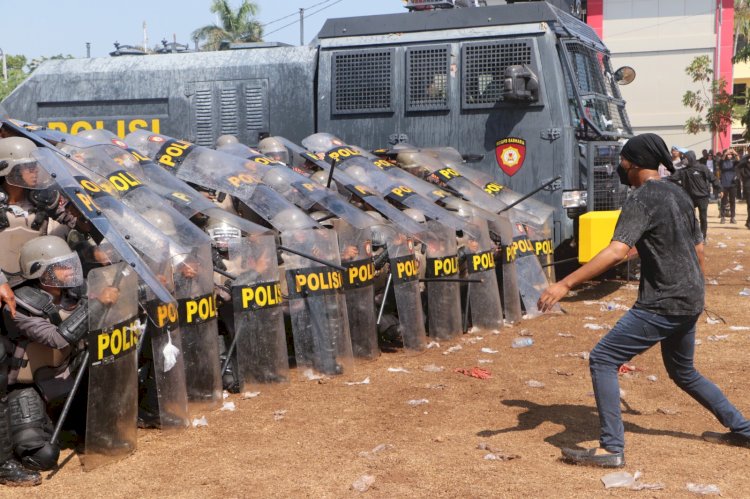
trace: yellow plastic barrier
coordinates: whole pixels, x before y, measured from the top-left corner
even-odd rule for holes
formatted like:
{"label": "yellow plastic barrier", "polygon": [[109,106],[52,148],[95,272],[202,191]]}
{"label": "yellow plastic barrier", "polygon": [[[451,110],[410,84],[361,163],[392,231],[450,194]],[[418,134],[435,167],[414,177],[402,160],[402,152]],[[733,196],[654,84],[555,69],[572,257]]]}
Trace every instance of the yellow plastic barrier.
{"label": "yellow plastic barrier", "polygon": [[589,212],[579,217],[579,250],[578,259],[580,263],[585,263],[589,261],[600,251],[610,244],[620,212],[620,210],[614,211],[597,211]]}

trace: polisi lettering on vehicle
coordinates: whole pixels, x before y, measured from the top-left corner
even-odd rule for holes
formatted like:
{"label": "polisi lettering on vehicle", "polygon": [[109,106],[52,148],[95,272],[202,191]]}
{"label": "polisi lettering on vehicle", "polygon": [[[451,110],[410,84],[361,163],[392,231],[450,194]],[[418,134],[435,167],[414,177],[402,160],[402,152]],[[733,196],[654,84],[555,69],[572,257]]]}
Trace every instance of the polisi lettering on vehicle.
{"label": "polisi lettering on vehicle", "polygon": [[240,310],[257,310],[276,306],[282,304],[282,296],[280,283],[276,280],[275,282],[261,283],[245,286],[233,288],[233,295],[235,306]]}
{"label": "polisi lettering on vehicle", "polygon": [[364,286],[370,283],[374,279],[375,273],[375,267],[372,259],[367,259],[363,260],[355,261],[345,263],[347,270],[347,279],[345,284],[347,288],[355,288]]}
{"label": "polisi lettering on vehicle", "polygon": [[427,259],[427,270],[430,277],[440,278],[441,277],[450,277],[456,275],[458,272],[458,257],[455,255],[439,258],[431,258]]}
{"label": "polisi lettering on vehicle", "polygon": [[495,261],[493,251],[485,251],[485,252],[466,255],[469,263],[468,270],[471,273],[483,272],[495,268]]}
{"label": "polisi lettering on vehicle", "polygon": [[161,164],[173,168],[178,165],[191,150],[195,147],[194,144],[185,141],[175,140],[168,140],[165,143],[157,153],[156,156],[157,161]]}
{"label": "polisi lettering on vehicle", "polygon": [[97,346],[97,354],[95,359],[93,359],[93,364],[97,364],[105,359],[113,358],[126,353],[132,350],[137,346],[140,335],[140,321],[136,318],[131,318],[116,325],[110,329],[89,333],[94,337],[88,341],[93,341]]}
{"label": "polisi lettering on vehicle", "polygon": [[51,121],[47,123],[47,127],[54,130],[75,135],[81,131],[99,129],[116,130],[116,134],[123,139],[127,134],[140,129],[146,129],[156,133],[160,133],[160,119],[156,118],[133,118],[131,119],[119,119],[114,121],[108,120],[96,120],[92,121],[84,120],[80,120],[68,123],[63,121]]}
{"label": "polisi lettering on vehicle", "polygon": [[323,294],[332,293],[342,288],[343,280],[341,272],[327,267],[315,267],[295,270],[293,275],[288,273],[288,279],[290,279],[290,295],[298,296],[307,296],[313,294]]}
{"label": "polisi lettering on vehicle", "polygon": [[390,260],[391,270],[394,279],[399,283],[412,281],[418,279],[419,269],[414,255],[407,255]]}
{"label": "polisi lettering on vehicle", "polygon": [[183,299],[179,300],[179,317],[181,325],[201,324],[217,317],[217,309],[216,298],[212,293],[195,298]]}

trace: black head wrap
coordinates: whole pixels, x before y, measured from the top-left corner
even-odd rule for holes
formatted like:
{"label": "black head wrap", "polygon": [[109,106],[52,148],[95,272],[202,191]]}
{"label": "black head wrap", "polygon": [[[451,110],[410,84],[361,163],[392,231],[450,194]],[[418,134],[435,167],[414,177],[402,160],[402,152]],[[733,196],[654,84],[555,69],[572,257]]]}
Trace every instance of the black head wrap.
{"label": "black head wrap", "polygon": [[669,171],[673,172],[674,168],[669,150],[661,137],[652,133],[646,133],[634,137],[628,140],[622,149],[620,154],[625,158],[634,164],[642,168],[657,170],[660,164],[664,165]]}
{"label": "black head wrap", "polygon": [[688,167],[695,167],[699,164],[696,158],[696,155],[694,151],[690,150],[685,153],[685,161]]}

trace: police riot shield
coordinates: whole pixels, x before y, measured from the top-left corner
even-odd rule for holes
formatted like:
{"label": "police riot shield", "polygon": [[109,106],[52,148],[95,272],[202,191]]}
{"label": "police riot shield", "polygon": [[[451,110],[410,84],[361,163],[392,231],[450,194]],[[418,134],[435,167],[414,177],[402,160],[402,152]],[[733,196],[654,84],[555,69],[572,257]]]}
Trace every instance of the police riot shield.
{"label": "police riot shield", "polygon": [[425,323],[421,297],[419,278],[419,270],[415,252],[414,240],[401,233],[392,233],[387,241],[387,249],[389,261],[390,277],[392,284],[398,317],[400,332],[405,349],[420,351],[425,348],[426,340]]}
{"label": "police riot shield", "polygon": [[195,245],[187,255],[176,255],[173,259],[175,290],[178,306],[178,315],[181,328],[188,400],[191,411],[214,407],[222,401],[222,387],[218,346],[218,335],[217,304],[213,286],[213,268],[210,244]]}
{"label": "police riot shield", "polygon": [[449,279],[458,279],[458,267],[457,242],[455,232],[450,228],[433,221],[428,221],[427,225],[433,237],[424,240],[426,247],[425,278],[426,278],[428,326],[429,336],[440,339],[450,339],[462,334],[460,287],[458,282],[450,282]]}
{"label": "police riot shield", "polygon": [[137,276],[125,262],[108,266],[91,270],[87,277],[88,291],[89,325],[88,350],[89,354],[89,382],[87,404],[85,451],[82,461],[85,470],[91,470],[132,453],[136,445],[138,393],[137,364],[137,346],[142,328],[138,317]]}
{"label": "police riot shield", "polygon": [[[340,271],[295,254],[285,253],[285,274],[289,300],[289,310],[293,333],[295,354],[298,370],[303,377],[308,377],[314,372],[326,375],[341,374],[351,367],[352,351],[345,300],[343,292],[343,277]],[[282,232],[282,242],[285,246],[304,254],[324,258],[338,264],[340,263],[338,243],[335,232],[321,229],[302,229]]]}
{"label": "police riot shield", "polygon": [[282,297],[274,236],[257,236],[251,239],[241,238],[229,242],[228,248],[227,271],[237,277],[231,281],[233,320],[230,334],[235,345],[238,372],[235,378],[240,384],[240,391],[245,390],[247,385],[288,381],[289,368],[282,302]]}
{"label": "police riot shield", "polygon": [[[528,234],[526,226],[517,222],[512,224],[513,230],[513,239],[509,251],[513,256],[518,275],[518,284],[521,297],[528,319],[540,315],[537,304],[542,292],[549,286],[549,281],[536,255],[533,244]],[[554,310],[559,311],[559,305],[555,305]]]}
{"label": "police riot shield", "polygon": [[470,221],[479,228],[480,238],[465,237],[464,253],[467,273],[470,279],[477,279],[482,282],[469,282],[466,285],[472,327],[498,333],[503,324],[503,314],[496,273],[496,265],[493,246],[490,237],[487,222],[479,217],[475,217]]}
{"label": "police riot shield", "polygon": [[375,270],[372,249],[372,237],[370,229],[359,229],[342,220],[336,220],[333,225],[337,234],[342,266],[346,268],[343,277],[343,287],[346,300],[347,311],[353,355],[358,358],[376,358],[379,354],[375,309],[373,280],[375,276]]}
{"label": "police riot shield", "polygon": [[490,222],[489,226],[496,239],[500,241],[500,249],[495,263],[499,263],[496,274],[500,276],[502,283],[502,300],[506,323],[518,323],[522,318],[522,311],[518,280],[518,275],[516,263],[516,254],[513,250],[513,226],[507,213],[499,214],[497,221]]}

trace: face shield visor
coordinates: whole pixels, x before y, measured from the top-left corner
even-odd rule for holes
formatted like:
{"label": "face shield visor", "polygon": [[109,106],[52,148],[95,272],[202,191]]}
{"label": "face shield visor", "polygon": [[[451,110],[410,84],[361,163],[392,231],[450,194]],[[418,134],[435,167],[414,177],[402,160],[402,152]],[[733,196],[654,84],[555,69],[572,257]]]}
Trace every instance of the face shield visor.
{"label": "face shield visor", "polygon": [[17,163],[13,166],[5,178],[8,184],[27,189],[36,190],[43,190],[52,186],[54,181],[47,171],[39,165],[37,161],[33,159]]}
{"label": "face shield visor", "polygon": [[40,284],[51,287],[68,288],[82,286],[84,282],[82,265],[78,256],[74,251],[70,253],[53,259],[49,261],[45,270],[39,278]]}

